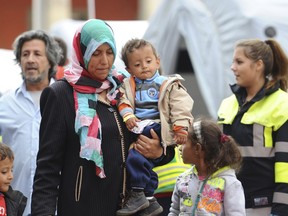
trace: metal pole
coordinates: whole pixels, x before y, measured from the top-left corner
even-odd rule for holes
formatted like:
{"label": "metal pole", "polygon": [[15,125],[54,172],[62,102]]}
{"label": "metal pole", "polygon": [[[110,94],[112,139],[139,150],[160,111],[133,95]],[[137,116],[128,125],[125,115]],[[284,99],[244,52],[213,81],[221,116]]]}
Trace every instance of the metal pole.
{"label": "metal pole", "polygon": [[42,29],[43,25],[43,19],[42,0],[33,0],[32,3],[32,29]]}
{"label": "metal pole", "polygon": [[87,0],[87,7],[88,15],[88,19],[96,18],[95,5],[96,5],[95,1],[96,3],[96,0]]}

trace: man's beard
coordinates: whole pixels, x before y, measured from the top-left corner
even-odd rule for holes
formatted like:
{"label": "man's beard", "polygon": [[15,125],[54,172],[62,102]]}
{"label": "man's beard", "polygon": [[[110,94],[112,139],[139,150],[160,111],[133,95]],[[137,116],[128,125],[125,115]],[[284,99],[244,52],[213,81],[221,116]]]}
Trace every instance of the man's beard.
{"label": "man's beard", "polygon": [[24,80],[29,83],[34,84],[36,84],[40,82],[45,79],[46,73],[43,73],[39,74],[39,75],[35,77],[36,76],[29,76],[27,77],[28,76],[23,76]]}

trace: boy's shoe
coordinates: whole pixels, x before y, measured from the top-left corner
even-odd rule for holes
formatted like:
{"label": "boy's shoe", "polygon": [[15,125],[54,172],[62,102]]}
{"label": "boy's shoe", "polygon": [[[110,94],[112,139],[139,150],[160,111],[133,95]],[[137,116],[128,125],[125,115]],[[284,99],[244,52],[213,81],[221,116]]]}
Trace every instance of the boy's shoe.
{"label": "boy's shoe", "polygon": [[117,211],[117,216],[125,216],[132,215],[137,212],[148,207],[149,206],[149,202],[146,197],[143,191],[142,192],[138,192],[132,191],[131,192],[130,196],[123,208]]}
{"label": "boy's shoe", "polygon": [[155,216],[160,214],[163,210],[162,206],[158,203],[155,197],[154,197],[150,200],[149,201],[149,205],[150,203],[149,207],[146,208],[140,211],[137,215],[138,216]]}

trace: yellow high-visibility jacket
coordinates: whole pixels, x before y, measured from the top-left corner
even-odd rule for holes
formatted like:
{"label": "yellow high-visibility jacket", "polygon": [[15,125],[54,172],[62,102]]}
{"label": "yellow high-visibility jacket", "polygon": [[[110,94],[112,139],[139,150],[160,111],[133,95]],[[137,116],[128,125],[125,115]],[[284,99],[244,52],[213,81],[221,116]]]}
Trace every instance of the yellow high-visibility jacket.
{"label": "yellow high-visibility jacket", "polygon": [[176,180],[178,176],[189,168],[191,168],[191,164],[184,164],[178,148],[180,147],[175,147],[175,155],[173,159],[169,163],[162,166],[158,166],[152,169],[158,174],[158,178],[159,182],[157,190],[156,189],[155,194],[160,193],[174,192],[173,191]]}
{"label": "yellow high-visibility jacket", "polygon": [[[237,176],[244,188],[246,203],[246,208],[250,208],[270,206],[274,203],[272,211],[276,212],[282,216],[281,212],[288,212],[288,94],[279,89],[272,93],[264,96],[259,100],[252,103],[250,107],[241,106],[236,98],[235,94],[223,100],[218,111],[218,123],[223,125],[223,132],[232,136],[238,142],[243,158],[243,163],[242,168]],[[274,206],[277,208],[273,210]]]}

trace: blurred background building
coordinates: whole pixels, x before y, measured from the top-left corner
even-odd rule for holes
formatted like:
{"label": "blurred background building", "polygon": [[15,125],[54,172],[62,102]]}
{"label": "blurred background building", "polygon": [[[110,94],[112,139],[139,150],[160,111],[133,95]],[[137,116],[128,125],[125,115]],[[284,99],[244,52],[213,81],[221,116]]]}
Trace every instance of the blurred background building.
{"label": "blurred background building", "polygon": [[32,29],[42,29],[48,31],[55,22],[65,19],[85,20],[89,18],[98,18],[106,20],[144,20],[148,19],[158,5],[161,0],[19,0],[1,0],[0,15],[0,22],[2,25],[2,29],[0,32],[0,48],[11,49],[11,45],[17,35],[24,31]]}
{"label": "blurred background building", "polygon": [[[161,0],[19,0],[1,0],[0,15],[0,23],[2,23],[2,29],[0,32],[0,49],[4,49],[0,52],[0,56],[9,56],[9,61],[6,61],[6,68],[12,72],[19,70],[17,66],[12,63],[13,54],[7,51],[12,49],[12,44],[15,38],[22,32],[32,29],[42,29],[48,31],[52,28],[54,24],[66,19],[79,20],[85,20],[89,18],[97,18],[107,20],[117,20],[121,21],[136,20],[149,20],[160,4]],[[195,95],[200,98],[196,104],[196,113],[206,114],[208,113],[196,83],[194,86],[192,91],[191,79],[196,79],[192,76],[187,76],[187,72],[183,76],[184,76],[186,80],[184,84],[189,87],[188,90]],[[179,49],[179,62],[177,68],[179,72],[191,71],[192,67],[187,52]],[[21,78],[18,74],[14,73],[13,75],[1,81],[3,85],[0,90],[5,91],[7,87],[4,84],[12,88],[17,86]],[[142,29],[144,34],[146,29]],[[12,84],[13,80],[17,80]]]}
{"label": "blurred background building", "polygon": [[[2,26],[0,33],[0,93],[18,84],[12,74],[14,70],[15,78],[21,81],[19,67],[12,67],[13,62],[12,43],[17,35],[25,31],[33,29],[40,29],[45,30],[53,35],[62,37],[68,44],[68,55],[71,48],[71,43],[77,24],[91,18],[99,18],[107,21],[113,27],[118,52],[127,40],[133,37],[142,37],[150,41],[156,48],[160,56],[162,69],[164,74],[180,73],[185,79],[184,85],[195,102],[193,112],[193,116],[209,115],[217,119],[217,110],[223,98],[231,94],[229,84],[235,83],[235,78],[230,69],[234,45],[237,40],[248,38],[258,38],[262,40],[273,38],[280,42],[288,55],[288,0],[223,0],[219,1],[203,0],[1,0],[0,15],[0,22]],[[9,56],[8,60],[4,58]]]}

